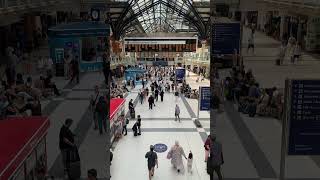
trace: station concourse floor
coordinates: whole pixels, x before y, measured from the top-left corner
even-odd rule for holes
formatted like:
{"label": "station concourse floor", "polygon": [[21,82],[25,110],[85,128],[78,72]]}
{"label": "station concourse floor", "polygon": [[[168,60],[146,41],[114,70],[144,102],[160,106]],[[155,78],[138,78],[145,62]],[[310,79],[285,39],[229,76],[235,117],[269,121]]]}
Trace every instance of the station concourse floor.
{"label": "station concourse floor", "polygon": [[[144,156],[151,144],[163,143],[167,145],[169,149],[177,139],[187,154],[191,149],[194,155],[193,174],[177,174],[170,165],[170,161],[166,159],[166,153],[159,153],[159,168],[155,172],[154,180],[209,180],[205,167],[203,141],[209,133],[209,112],[200,112],[200,122],[204,128],[197,128],[191,119],[196,118],[198,104],[197,100],[187,99],[182,97],[178,98],[167,92],[164,97],[164,102],[156,102],[156,106],[153,110],[149,110],[146,101],[143,105],[136,103],[136,115],[140,114],[142,118],[142,136],[134,137],[132,131],[128,131],[128,136],[123,137],[114,146],[114,157],[111,168],[112,180],[148,180],[147,162]],[[225,179],[236,180],[276,180],[279,175],[281,139],[281,122],[275,119],[256,116],[252,118],[237,112],[235,105],[225,102],[225,112],[216,115],[217,122],[216,131],[219,140],[223,146],[225,162],[222,168]],[[101,85],[103,81],[103,75],[97,72],[81,74],[80,84],[70,84],[62,78],[55,78],[58,88],[62,89],[62,96],[42,101],[42,106],[44,114],[48,115],[51,121],[51,125],[47,137],[48,164],[49,174],[54,176],[58,179],[62,179],[63,173],[60,153],[58,147],[58,137],[60,128],[66,118],[71,118],[75,121],[71,128],[75,132],[81,158],[82,175],[85,179],[87,170],[91,168],[97,168],[99,178],[106,179],[105,167],[106,155],[105,137],[93,130],[91,113],[88,109],[89,105],[89,97],[93,92],[94,85]],[[246,32],[245,30],[243,44],[244,63],[247,69],[251,68],[261,87],[279,86],[283,89],[285,77],[316,78],[320,77],[320,60],[308,54],[303,54],[303,61],[296,65],[275,66],[274,62],[277,54],[278,42],[257,32],[256,37],[256,51],[254,55],[246,54]],[[287,158],[286,177],[293,180],[313,179],[320,180],[320,156],[291,156]],[[180,104],[182,122],[174,122],[174,104]],[[209,81],[206,80],[200,84],[195,82],[196,76],[192,75],[186,80],[195,88],[201,85],[209,85]],[[129,99],[137,99],[139,86],[126,96],[126,112]],[[131,129],[133,121],[131,121],[127,129]]]}

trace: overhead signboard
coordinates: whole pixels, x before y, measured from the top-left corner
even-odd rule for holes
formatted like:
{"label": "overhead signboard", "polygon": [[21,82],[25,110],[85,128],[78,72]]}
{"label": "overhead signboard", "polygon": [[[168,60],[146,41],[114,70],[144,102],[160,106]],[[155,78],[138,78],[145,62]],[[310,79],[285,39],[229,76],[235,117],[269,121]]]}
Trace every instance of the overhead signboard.
{"label": "overhead signboard", "polygon": [[290,105],[290,112],[288,118],[289,131],[288,142],[288,155],[320,155],[320,142],[319,144],[320,136],[320,80],[292,80],[291,83]]}
{"label": "overhead signboard", "polygon": [[200,94],[199,101],[199,105],[200,107],[199,106],[200,111],[209,111],[210,109],[210,102],[211,94],[210,87],[200,87],[199,90]]}
{"label": "overhead signboard", "polygon": [[240,27],[240,23],[214,23],[213,26],[213,33],[212,31],[213,39],[213,45],[212,50],[213,54],[217,55],[226,54],[233,54],[235,49],[239,52],[240,52],[240,39],[241,35],[240,34],[241,30]]}

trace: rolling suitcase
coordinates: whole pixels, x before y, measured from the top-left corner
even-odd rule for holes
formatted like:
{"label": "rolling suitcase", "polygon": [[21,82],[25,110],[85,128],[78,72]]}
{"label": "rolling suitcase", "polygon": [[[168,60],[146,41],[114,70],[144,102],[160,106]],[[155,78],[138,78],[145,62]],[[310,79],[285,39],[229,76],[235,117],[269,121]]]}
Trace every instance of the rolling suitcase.
{"label": "rolling suitcase", "polygon": [[134,119],[135,117],[135,111],[133,109],[130,113],[131,118]]}

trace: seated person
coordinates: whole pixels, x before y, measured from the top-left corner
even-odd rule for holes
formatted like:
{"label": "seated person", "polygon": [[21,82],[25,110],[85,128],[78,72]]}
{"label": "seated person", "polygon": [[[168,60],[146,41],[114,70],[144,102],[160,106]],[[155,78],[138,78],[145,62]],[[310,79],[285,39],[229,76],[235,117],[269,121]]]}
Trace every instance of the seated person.
{"label": "seated person", "polygon": [[58,96],[60,96],[59,90],[57,88],[55,84],[56,83],[54,83],[51,81],[52,77],[53,76],[49,74],[46,78],[43,79],[44,84],[44,88],[49,88],[53,89],[54,94]]}
{"label": "seated person", "polygon": [[266,105],[271,106],[275,103],[273,103],[274,101],[275,92],[277,91],[277,88],[275,87],[271,88],[269,88],[265,89],[266,92],[269,97],[268,102],[269,103]]}
{"label": "seated person", "polygon": [[23,75],[20,73],[17,74],[16,85],[18,86],[19,85],[23,85],[24,84]]}
{"label": "seated person", "polygon": [[14,106],[15,105],[11,102],[10,101],[6,109],[5,115],[8,116],[13,116],[18,114],[19,112],[19,110]]}
{"label": "seated person", "polygon": [[33,101],[29,102],[18,111],[21,113],[25,113],[25,111],[29,110],[31,111],[31,115],[34,116],[40,116],[42,115],[41,104],[39,99],[34,99]]}
{"label": "seated person", "polygon": [[248,97],[251,99],[255,100],[259,98],[261,94],[259,89],[259,85],[258,83],[254,83],[252,82],[250,87],[249,90]]}
{"label": "seated person", "polygon": [[2,112],[6,109],[9,104],[7,97],[6,98],[5,93],[3,90],[0,94],[0,112]]}

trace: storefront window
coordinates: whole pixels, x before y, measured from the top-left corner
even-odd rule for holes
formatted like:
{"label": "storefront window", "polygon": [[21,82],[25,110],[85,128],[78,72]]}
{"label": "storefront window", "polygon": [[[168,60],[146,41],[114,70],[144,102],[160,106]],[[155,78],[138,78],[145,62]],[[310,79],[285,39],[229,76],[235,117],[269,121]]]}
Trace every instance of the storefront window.
{"label": "storefront window", "polygon": [[107,38],[101,37],[88,37],[80,39],[82,40],[82,50],[81,48],[82,56],[82,61],[93,62],[102,62],[102,57],[105,52],[106,46],[106,42]]}

